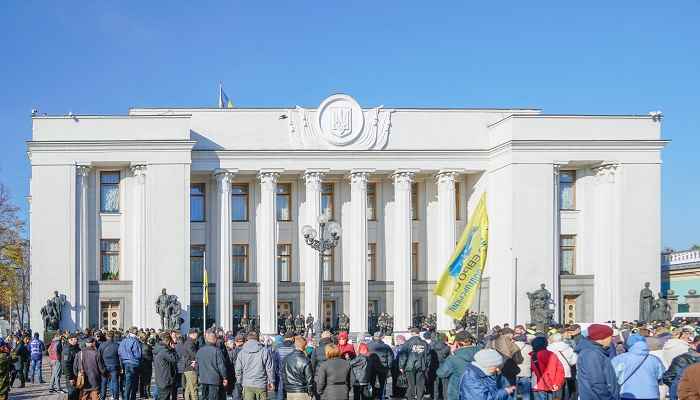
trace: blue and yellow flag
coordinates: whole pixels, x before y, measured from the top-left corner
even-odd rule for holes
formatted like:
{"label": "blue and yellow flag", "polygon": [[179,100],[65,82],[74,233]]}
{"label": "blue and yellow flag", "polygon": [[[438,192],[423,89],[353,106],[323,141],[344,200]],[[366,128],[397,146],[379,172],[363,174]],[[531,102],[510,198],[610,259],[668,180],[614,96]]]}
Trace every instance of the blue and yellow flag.
{"label": "blue and yellow flag", "polygon": [[446,299],[448,304],[446,314],[455,319],[461,319],[466,312],[470,308],[480,283],[487,256],[488,242],[488,217],[486,207],[486,193],[481,196],[478,204],[466,226],[445,271],[436,285],[433,293]]}
{"label": "blue and yellow flag", "polygon": [[206,266],[204,266],[203,269],[203,302],[204,306],[207,306],[209,302],[208,287],[208,279]]}
{"label": "blue and yellow flag", "polygon": [[233,103],[225,93],[223,89],[223,86],[220,82],[219,88],[219,92],[218,107],[221,108],[232,108],[234,107]]}

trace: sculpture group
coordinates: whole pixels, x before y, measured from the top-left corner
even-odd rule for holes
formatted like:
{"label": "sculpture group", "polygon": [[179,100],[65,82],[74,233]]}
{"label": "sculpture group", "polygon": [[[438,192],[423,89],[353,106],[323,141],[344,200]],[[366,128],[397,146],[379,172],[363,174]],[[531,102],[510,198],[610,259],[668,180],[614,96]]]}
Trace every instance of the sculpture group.
{"label": "sculpture group", "polygon": [[542,283],[539,289],[534,292],[526,292],[530,302],[530,315],[531,323],[540,326],[547,326],[551,324],[553,320],[554,310],[551,306],[554,304],[550,292],[546,289],[546,285]]}
{"label": "sculpture group", "polygon": [[639,321],[647,322],[648,321],[663,321],[670,320],[672,316],[671,307],[666,298],[660,293],[658,293],[658,298],[654,299],[654,294],[649,287],[650,287],[650,283],[646,282],[640,293],[639,308]]}
{"label": "sculpture group", "polygon": [[155,304],[156,306],[156,311],[160,317],[161,329],[179,330],[184,320],[181,316],[182,314],[182,306],[176,295],[168,295],[165,288],[163,288],[161,294],[158,298]]}
{"label": "sculpture group", "polygon": [[60,329],[60,321],[62,320],[63,312],[63,308],[65,304],[65,300],[64,297],[60,296],[57,291],[54,291],[54,296],[47,299],[47,303],[40,310],[44,324],[44,329],[47,331],[55,331]]}

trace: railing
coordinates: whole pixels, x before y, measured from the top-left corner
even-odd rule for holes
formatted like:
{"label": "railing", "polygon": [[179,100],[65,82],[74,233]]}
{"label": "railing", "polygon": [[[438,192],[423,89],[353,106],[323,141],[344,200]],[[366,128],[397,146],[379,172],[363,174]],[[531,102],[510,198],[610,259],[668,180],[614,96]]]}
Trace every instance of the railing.
{"label": "railing", "polygon": [[700,263],[700,250],[690,250],[688,251],[684,251],[665,254],[662,257],[662,265],[667,266],[681,264],[693,263],[695,262]]}

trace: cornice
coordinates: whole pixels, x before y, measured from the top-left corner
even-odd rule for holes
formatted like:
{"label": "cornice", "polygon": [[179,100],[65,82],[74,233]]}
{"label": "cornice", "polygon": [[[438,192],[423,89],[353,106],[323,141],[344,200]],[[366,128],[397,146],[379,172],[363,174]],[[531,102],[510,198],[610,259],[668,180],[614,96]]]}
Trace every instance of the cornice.
{"label": "cornice", "polygon": [[628,151],[656,151],[661,150],[671,141],[667,140],[510,140],[495,146],[488,150],[489,153],[497,153],[504,150],[521,151],[557,150],[576,151],[599,151],[603,150]]}
{"label": "cornice", "polygon": [[167,150],[180,151],[191,151],[197,141],[190,140],[105,140],[101,141],[26,141],[29,152],[40,152],[44,151],[53,152],[72,152],[125,150],[138,151]]}

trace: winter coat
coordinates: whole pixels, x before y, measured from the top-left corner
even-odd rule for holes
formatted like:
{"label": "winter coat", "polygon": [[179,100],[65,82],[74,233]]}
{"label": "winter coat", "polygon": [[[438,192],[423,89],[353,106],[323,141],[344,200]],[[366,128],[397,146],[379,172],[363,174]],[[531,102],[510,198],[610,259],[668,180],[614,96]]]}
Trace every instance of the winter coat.
{"label": "winter coat", "polygon": [[259,342],[255,340],[248,340],[241,348],[236,359],[235,370],[236,381],[243,387],[262,388],[266,388],[268,384],[274,383],[275,381],[273,358],[269,351]]}
{"label": "winter coat", "polygon": [[558,390],[563,386],[565,379],[563,366],[556,354],[548,350],[544,349],[539,351],[530,353],[532,377],[532,387],[533,391],[553,392]]}
{"label": "winter coat", "polygon": [[102,378],[106,371],[101,359],[98,354],[96,349],[86,347],[78,353],[73,364],[73,373],[77,376],[80,370],[83,370],[85,378],[85,386],[80,390],[85,391],[96,391],[100,390]]}
{"label": "winter coat", "polygon": [[321,338],[317,347],[313,352],[311,357],[311,361],[314,371],[318,370],[319,365],[325,361],[326,361],[325,352],[325,346],[331,343],[331,338]]}
{"label": "winter coat", "polygon": [[280,366],[284,361],[285,357],[293,352],[294,352],[295,348],[292,341],[284,341],[276,350],[277,354],[280,361]]}
{"label": "winter coat", "polygon": [[0,347],[0,395],[7,395],[10,390],[10,372],[12,368],[12,356],[9,347],[6,345]]}
{"label": "winter coat", "polygon": [[152,368],[153,360],[154,362],[153,346],[147,343],[148,342],[143,342],[145,343],[142,343],[142,368]]}
{"label": "winter coat", "polygon": [[[459,388],[459,400],[506,400],[510,398],[505,389],[510,385],[503,375],[500,374],[488,376],[477,366],[472,362],[467,364],[465,370],[460,379]],[[449,394],[447,398],[454,399]]]}
{"label": "winter coat", "polygon": [[32,360],[41,360],[43,356],[43,354],[45,350],[45,346],[43,342],[41,340],[37,339],[32,339],[29,345],[30,355]]}
{"label": "winter coat", "polygon": [[427,371],[429,364],[429,344],[418,336],[412,336],[403,346],[402,350],[399,354],[399,369],[406,371]]}
{"label": "winter coat", "polygon": [[649,354],[649,349],[648,344],[644,341],[640,341],[633,344],[627,352],[616,357],[611,360],[612,365],[616,374],[618,382],[626,382],[622,385],[620,393],[620,398],[646,399],[659,398],[659,383],[665,370],[662,361],[657,357]]}
{"label": "winter coat", "polygon": [[695,364],[688,367],[683,374],[678,386],[678,398],[685,400],[700,400],[700,364]]}
{"label": "winter coat", "polygon": [[319,395],[322,400],[335,400],[348,399],[350,387],[350,365],[345,359],[339,358],[333,358],[322,363],[316,373],[315,379]]}
{"label": "winter coat", "polygon": [[547,346],[547,350],[548,350],[555,354],[561,363],[564,371],[564,375],[567,379],[572,377],[571,367],[575,365],[578,357],[577,353],[575,353],[573,348],[566,342],[561,341],[559,342],[552,343]]}
{"label": "winter coat", "polygon": [[191,365],[196,358],[197,352],[197,344],[191,338],[187,338],[185,342],[177,344],[175,350],[179,358],[177,367],[177,371],[180,373],[191,371],[194,371],[194,369]]}
{"label": "winter coat", "polygon": [[79,345],[77,343],[73,346],[67,343],[63,348],[62,355],[62,363],[61,361],[62,374],[66,380],[74,380],[76,376],[74,372],[74,365],[75,359],[77,355],[80,351]]}
{"label": "winter coat", "polygon": [[341,353],[341,357],[348,359],[354,358],[356,355],[355,350],[352,344],[348,343],[348,335],[346,332],[342,332],[339,336],[338,343],[338,347]]}
{"label": "winter coat", "polygon": [[521,352],[519,347],[515,343],[515,342],[504,335],[499,335],[493,342],[492,348],[498,351],[504,357],[504,364],[501,368],[501,372],[511,384],[515,384],[517,375],[521,372],[519,366],[523,361],[525,357]]}
{"label": "winter coat", "polygon": [[155,357],[153,364],[153,368],[156,386],[159,388],[168,388],[176,383],[178,356],[174,349],[163,347]]}
{"label": "winter coat", "polygon": [[604,347],[597,343],[592,341],[587,338],[582,338],[575,350],[578,354],[577,367],[577,375],[576,379],[579,396],[582,400],[603,400],[618,399],[620,390],[616,375],[606,351]]}
{"label": "winter coat", "polygon": [[358,385],[368,385],[372,380],[372,371],[369,358],[363,355],[358,355],[353,359],[349,361],[351,370],[350,379],[351,377],[351,385],[355,386]]}
{"label": "winter coat", "polygon": [[98,354],[101,358],[104,366],[107,370],[114,370],[120,368],[120,361],[118,353],[119,345],[113,340],[108,340],[101,345],[98,350]]}
{"label": "winter coat", "polygon": [[691,365],[700,362],[700,353],[692,349],[685,353],[674,358],[671,364],[663,375],[662,382],[669,387],[669,396],[671,400],[677,400],[677,387],[685,369]]}
{"label": "winter coat", "polygon": [[30,358],[30,353],[28,347],[23,342],[19,342],[16,346],[13,351],[14,357],[14,366],[16,370],[22,369],[24,364],[28,363]]}
{"label": "winter coat", "polygon": [[475,346],[458,348],[454,353],[445,359],[436,372],[436,375],[441,378],[448,378],[448,399],[457,399],[459,396],[459,392],[460,380],[468,364],[470,364],[474,359],[474,355],[480,350]]}
{"label": "winter coat", "polygon": [[310,361],[306,356],[304,352],[295,349],[285,357],[280,368],[284,384],[284,389],[286,393],[302,393],[313,394],[313,374]]}
{"label": "winter coat", "polygon": [[222,385],[223,380],[227,378],[227,372],[226,363],[224,359],[226,356],[224,351],[215,345],[207,344],[198,350],[196,354],[196,362],[199,380],[200,384],[217,385]]}
{"label": "winter coat", "polygon": [[141,364],[142,352],[141,344],[137,338],[134,335],[130,334],[119,344],[118,350],[118,354],[122,364],[124,367],[128,366],[137,367]]}
{"label": "winter coat", "polygon": [[663,351],[661,359],[667,369],[674,358],[681,354],[685,353],[690,349],[690,345],[686,341],[679,339],[672,338],[666,341],[663,347]]}
{"label": "winter coat", "polygon": [[382,368],[390,369],[393,362],[394,356],[393,351],[389,345],[380,340],[374,340],[369,342],[368,347],[370,353],[376,354],[380,362]]}

